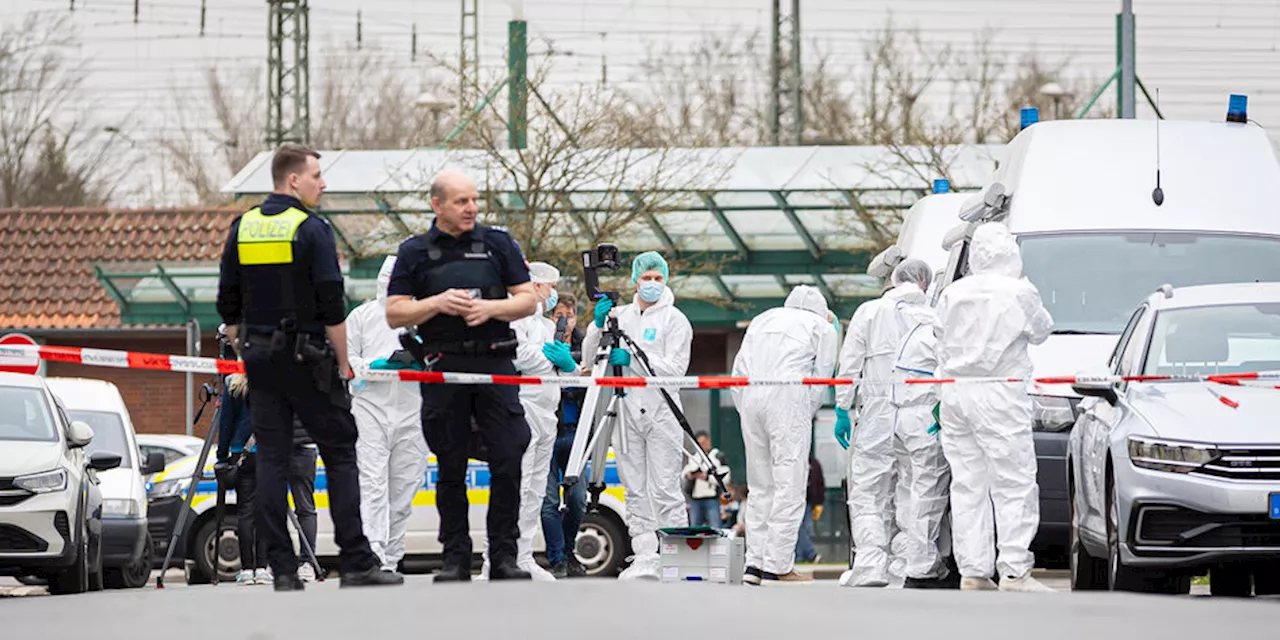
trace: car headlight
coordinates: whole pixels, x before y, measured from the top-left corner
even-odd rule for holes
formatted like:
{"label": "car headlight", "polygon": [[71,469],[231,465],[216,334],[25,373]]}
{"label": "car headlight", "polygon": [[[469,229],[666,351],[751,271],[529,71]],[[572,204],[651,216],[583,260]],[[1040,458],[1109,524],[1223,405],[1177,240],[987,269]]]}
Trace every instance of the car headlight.
{"label": "car headlight", "polygon": [[134,517],[142,515],[139,503],[133,500],[125,499],[103,499],[103,514],[107,516]]}
{"label": "car headlight", "polygon": [[1033,430],[1045,432],[1058,432],[1068,430],[1074,425],[1080,399],[1054,396],[1032,395],[1033,409]]}
{"label": "car headlight", "polygon": [[1217,459],[1220,454],[1216,447],[1206,444],[1164,441],[1138,436],[1130,436],[1127,441],[1130,460],[1136,467],[1176,473],[1189,473]]}
{"label": "car headlight", "polygon": [[165,480],[160,482],[154,483],[149,492],[149,499],[154,499],[168,497],[178,495],[184,493],[190,484],[190,477]]}
{"label": "car headlight", "polygon": [[58,469],[53,471],[23,476],[15,478],[13,482],[14,486],[37,494],[62,491],[67,488],[68,477],[65,469]]}

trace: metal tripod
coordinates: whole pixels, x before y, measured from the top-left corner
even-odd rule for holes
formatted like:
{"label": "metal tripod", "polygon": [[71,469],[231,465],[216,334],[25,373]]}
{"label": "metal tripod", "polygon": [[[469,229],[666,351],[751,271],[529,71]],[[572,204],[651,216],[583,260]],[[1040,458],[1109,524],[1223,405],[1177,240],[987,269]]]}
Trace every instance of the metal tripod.
{"label": "metal tripod", "polygon": [[[593,385],[588,389],[579,418],[579,428],[584,418],[588,421],[589,429],[577,428],[562,486],[567,489],[579,481],[586,466],[590,462],[590,474],[587,481],[588,512],[598,509],[599,496],[605,488],[605,467],[610,443],[615,433],[624,434],[627,427],[626,414],[621,408],[627,400],[624,387],[615,387],[602,415],[597,420],[597,408],[601,387]],[[616,317],[610,313],[593,361],[593,378],[603,377],[608,367],[613,366],[613,376],[621,377],[621,365],[608,365],[608,357],[612,350],[626,343],[646,376],[651,376],[653,370],[646,353],[618,326]],[[677,419],[692,447],[699,454],[698,463],[702,470],[715,479],[723,495],[729,494],[722,475],[716,471],[716,465],[696,441],[696,437],[684,414],[665,388],[658,390]],[[626,437],[618,437],[619,455],[627,455]]]}

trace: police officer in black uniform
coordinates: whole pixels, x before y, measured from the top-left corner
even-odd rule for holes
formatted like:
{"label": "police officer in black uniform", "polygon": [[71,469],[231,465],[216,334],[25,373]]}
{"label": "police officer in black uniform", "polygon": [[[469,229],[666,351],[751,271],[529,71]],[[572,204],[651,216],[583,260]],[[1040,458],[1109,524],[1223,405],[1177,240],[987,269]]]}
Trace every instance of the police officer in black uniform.
{"label": "police officer in black uniform", "polygon": [[[535,313],[537,302],[527,265],[518,246],[505,231],[477,224],[478,194],[475,183],[463,173],[448,172],[438,175],[431,187],[431,203],[437,217],[427,233],[409,238],[400,245],[388,292],[386,319],[393,328],[416,325],[427,354],[440,354],[435,371],[514,375],[515,335],[507,323]],[[470,454],[487,460],[490,466],[491,492],[487,523],[491,580],[530,579],[530,574],[516,567],[521,459],[531,437],[515,385],[485,385],[422,384],[422,420],[425,439],[438,460],[437,506],[440,519],[440,540],[444,548],[443,567],[434,582],[470,581],[472,545],[469,533],[466,473]],[[473,440],[472,421],[479,428]]]}
{"label": "police officer in black uniform", "polygon": [[382,570],[362,530],[355,446],[357,433],[345,380],[350,377],[345,332],[344,289],[332,230],[326,221],[312,214],[324,189],[318,153],[296,144],[282,145],[272,159],[273,193],[259,206],[237,218],[230,230],[222,256],[217,308],[244,362],[249,384],[251,420],[257,444],[258,498],[255,511],[259,535],[264,537],[276,592],[304,589],[297,573],[299,562],[286,528],[287,493],[286,478],[293,450],[295,414],[316,444],[325,464],[331,515],[340,555],[341,587],[403,583],[403,575]]}

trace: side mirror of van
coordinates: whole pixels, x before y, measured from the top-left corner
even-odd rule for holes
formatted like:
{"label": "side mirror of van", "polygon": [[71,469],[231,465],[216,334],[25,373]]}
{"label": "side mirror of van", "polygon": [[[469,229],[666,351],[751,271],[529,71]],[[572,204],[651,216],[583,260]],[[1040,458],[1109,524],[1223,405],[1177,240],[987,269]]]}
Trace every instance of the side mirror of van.
{"label": "side mirror of van", "polygon": [[149,475],[163,471],[166,466],[165,456],[163,452],[153,451],[147,456],[141,471],[142,475]]}
{"label": "side mirror of van", "polygon": [[82,421],[72,421],[69,426],[68,437],[69,442],[72,448],[77,448],[86,446],[92,441],[94,434],[93,429],[86,423]]}
{"label": "side mirror of van", "polygon": [[973,222],[982,220],[1003,209],[1009,196],[1004,185],[998,182],[993,182],[984,189],[980,195],[969,199],[964,205],[958,215],[960,219],[966,222]]}
{"label": "side mirror of van", "polygon": [[121,456],[117,454],[105,452],[96,452],[91,456],[88,464],[89,468],[99,471],[104,471],[119,467],[122,460]]}
{"label": "side mirror of van", "polygon": [[885,278],[890,276],[894,268],[903,260],[904,256],[901,248],[896,244],[890,246],[873,258],[868,267],[867,272],[868,275],[879,278]]}

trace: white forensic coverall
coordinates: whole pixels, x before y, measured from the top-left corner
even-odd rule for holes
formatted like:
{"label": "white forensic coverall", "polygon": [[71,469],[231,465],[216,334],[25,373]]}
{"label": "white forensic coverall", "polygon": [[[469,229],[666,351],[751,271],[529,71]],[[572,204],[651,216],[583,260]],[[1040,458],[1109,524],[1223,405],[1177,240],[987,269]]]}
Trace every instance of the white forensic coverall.
{"label": "white forensic coverall", "polygon": [[[964,578],[988,579],[996,568],[1002,578],[1001,589],[1029,575],[1035,561],[1029,547],[1039,526],[1037,467],[1032,434],[1032,403],[1027,393],[1028,383],[945,384],[941,388],[941,441],[951,472],[952,537],[957,563]],[[998,223],[985,223],[974,232],[969,251],[970,274],[943,289],[938,303],[937,352],[940,377],[991,376],[1029,378],[1033,373],[1027,345],[1043,343],[1051,333],[1053,322],[1033,284],[1021,277],[1022,265],[1019,248],[1007,228]],[[998,561],[995,556],[996,537],[999,541]]]}
{"label": "white forensic coverall", "polygon": [[[899,524],[905,526],[905,576],[916,579],[941,578],[945,573],[939,545],[948,499],[950,473],[938,436],[927,432],[934,423],[933,408],[938,401],[938,385],[897,383],[893,387],[891,401],[896,411],[894,432],[897,441],[906,452],[907,463],[899,481],[908,488],[909,497],[904,508],[899,506]],[[933,377],[937,368],[935,327],[938,319],[924,299],[918,304],[904,300],[897,308],[907,321],[909,329],[901,344],[895,363],[894,379],[901,380]]]}
{"label": "white forensic coverall", "polygon": [[[626,519],[634,556],[633,564],[619,578],[659,578],[660,562],[656,532],[659,528],[688,527],[688,515],[681,486],[685,433],[657,388],[629,388],[623,401],[628,426],[622,434],[615,431],[614,449],[620,478],[625,487]],[[671,287],[665,287],[658,301],[641,313],[638,293],[632,303],[610,310],[610,314],[618,319],[618,325],[646,354],[654,376],[686,376],[691,353],[692,329],[687,317],[676,308]],[[583,360],[593,359],[603,332],[591,321],[583,342]],[[623,368],[623,376],[644,375],[639,355],[632,354],[631,366]],[[678,407],[683,409],[678,392],[669,392]],[[621,452],[617,438],[625,438],[626,454]],[[608,399],[602,394],[602,403]]]}
{"label": "white forensic coverall", "polygon": [[[420,414],[422,400],[417,385],[392,381],[358,381],[352,385],[352,411],[358,430],[356,448],[361,494],[361,516],[364,532],[384,569],[395,569],[404,555],[404,539],[412,512],[412,501],[417,491],[424,486],[429,453],[422,429]],[[387,290],[396,258],[392,256],[385,260],[378,274],[376,299],[365,303],[353,310],[346,320],[348,358],[352,368],[367,366],[375,360],[388,357],[401,348],[397,331],[389,326],[386,319]]]}
{"label": "white forensic coverall", "polygon": [[[736,387],[731,393],[741,417],[751,507],[746,514],[746,565],[780,576],[793,572],[798,532],[805,509],[813,419],[827,392],[825,386],[795,386]],[[828,320],[828,309],[823,295],[814,287],[800,284],[791,291],[783,307],[767,310],[751,321],[733,365],[732,376],[771,377],[827,377],[834,370],[837,348],[835,329]]]}
{"label": "white forensic coverall", "polygon": [[[891,507],[895,493],[908,498],[908,491],[896,491],[893,472],[899,467],[894,424],[896,411],[893,401],[893,385],[895,366],[902,341],[911,327],[910,318],[901,311],[904,306],[925,306],[925,295],[916,283],[903,283],[889,290],[881,298],[864,303],[855,311],[841,351],[838,377],[862,377],[857,387],[858,423],[851,437],[851,468],[848,500],[853,544],[856,549],[854,566],[840,582],[845,586],[885,586],[889,584],[890,546],[896,509]],[[837,387],[836,406],[847,410],[853,403],[854,385]],[[898,474],[901,479],[910,482],[908,472]]]}
{"label": "white forensic coverall", "polygon": [[[562,388],[552,385],[520,385],[519,396],[531,434],[531,438],[522,458],[520,502],[518,520],[519,533],[516,560],[518,567],[531,573],[532,579],[538,581],[555,581],[554,576],[536,563],[533,554],[533,537],[540,530],[542,501],[547,489],[547,474],[551,466],[551,459],[557,434],[557,410]],[[543,345],[554,340],[555,324],[545,316],[545,301],[539,301],[537,313],[509,323],[518,340],[517,355],[513,362],[518,373],[527,376],[550,377],[562,375],[543,353]],[[489,568],[488,543],[486,539],[482,577],[487,577]]]}

